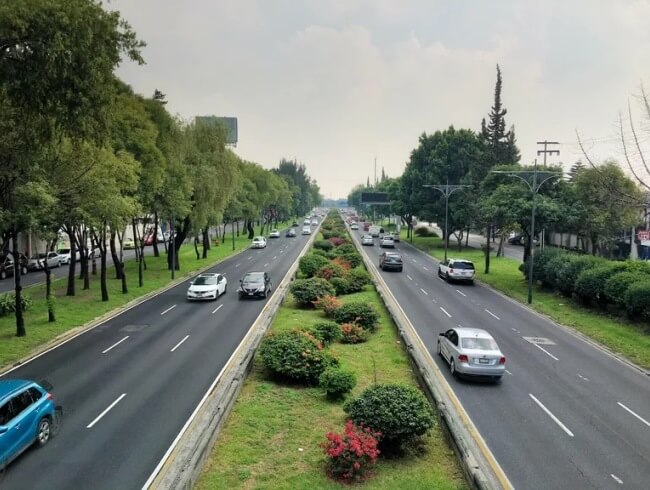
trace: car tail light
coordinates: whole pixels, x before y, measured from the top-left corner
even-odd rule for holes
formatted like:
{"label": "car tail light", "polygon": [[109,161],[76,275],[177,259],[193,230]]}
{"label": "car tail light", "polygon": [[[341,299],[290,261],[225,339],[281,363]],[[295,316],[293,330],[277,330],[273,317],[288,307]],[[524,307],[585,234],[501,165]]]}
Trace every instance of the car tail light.
{"label": "car tail light", "polygon": [[49,400],[53,400],[54,398],[54,397],[51,393],[47,393],[46,399]]}
{"label": "car tail light", "polygon": [[506,362],[506,358],[502,356],[501,358],[500,356],[499,363],[500,365],[504,365]]}
{"label": "car tail light", "polygon": [[464,354],[462,354],[458,356],[459,363],[460,362],[468,362],[468,356]]}

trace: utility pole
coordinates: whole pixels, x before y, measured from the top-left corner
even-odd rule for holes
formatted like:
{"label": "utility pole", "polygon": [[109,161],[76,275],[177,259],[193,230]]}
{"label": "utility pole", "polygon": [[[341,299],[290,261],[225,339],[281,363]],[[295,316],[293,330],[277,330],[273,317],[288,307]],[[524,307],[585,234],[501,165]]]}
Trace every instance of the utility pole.
{"label": "utility pole", "polygon": [[528,303],[532,304],[532,292],[535,244],[534,239],[535,216],[536,206],[536,195],[543,184],[552,178],[557,177],[561,178],[563,174],[557,172],[539,171],[537,165],[537,160],[535,159],[534,167],[533,171],[490,171],[494,173],[504,174],[509,176],[518,178],[526,184],[531,192],[532,196],[531,228],[529,242],[530,251],[529,260],[528,285]]}
{"label": "utility pole", "polygon": [[544,140],[546,141],[538,142],[537,141],[537,145],[543,145],[543,150],[537,150],[537,156],[544,154],[544,161],[543,165],[546,169],[547,154],[552,155],[559,155],[561,150],[546,149],[550,145],[559,145],[559,142],[553,142]]}
{"label": "utility pole", "polygon": [[422,187],[431,188],[438,190],[442,193],[445,198],[445,218],[444,241],[444,260],[447,261],[448,241],[448,202],[450,195],[459,190],[472,187],[471,185],[466,185],[454,184],[450,185],[447,180],[447,183],[443,185],[434,185],[426,184]]}
{"label": "utility pole", "polygon": [[175,278],[175,267],[176,263],[175,250],[175,219],[174,212],[172,212],[172,219],[170,228],[171,228],[170,238],[171,254],[171,279],[174,280]]}

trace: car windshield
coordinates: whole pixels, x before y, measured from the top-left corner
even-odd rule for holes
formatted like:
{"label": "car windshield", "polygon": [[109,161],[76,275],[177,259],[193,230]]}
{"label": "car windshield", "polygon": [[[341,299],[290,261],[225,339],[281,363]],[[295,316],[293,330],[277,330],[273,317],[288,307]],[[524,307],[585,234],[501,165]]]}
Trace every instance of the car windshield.
{"label": "car windshield", "polygon": [[217,284],[217,279],[218,278],[214,277],[199,276],[194,280],[193,285],[213,285]]}
{"label": "car windshield", "polygon": [[498,346],[494,340],[490,338],[462,338],[461,343],[462,348],[467,349],[483,350],[487,350],[491,351],[498,350]]}
{"label": "car windshield", "polygon": [[452,266],[453,268],[457,269],[474,270],[474,267],[473,263],[463,262],[454,262]]}
{"label": "car windshield", "polygon": [[256,237],[252,240],[255,241],[261,241],[264,239],[261,237]]}
{"label": "car windshield", "polygon": [[46,257],[46,254],[44,253],[40,253],[32,256],[31,259],[41,259]]}
{"label": "car windshield", "polygon": [[244,276],[243,281],[243,282],[256,284],[257,283],[261,283],[265,280],[263,274],[259,273],[252,273]]}

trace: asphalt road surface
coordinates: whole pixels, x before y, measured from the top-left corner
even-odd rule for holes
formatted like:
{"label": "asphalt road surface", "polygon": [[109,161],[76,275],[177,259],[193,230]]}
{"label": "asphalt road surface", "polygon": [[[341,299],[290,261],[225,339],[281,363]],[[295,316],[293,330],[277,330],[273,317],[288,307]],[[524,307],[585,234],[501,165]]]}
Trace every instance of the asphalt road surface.
{"label": "asphalt road surface", "polygon": [[247,332],[265,304],[265,300],[239,300],[236,291],[241,277],[249,270],[268,271],[274,286],[279,283],[306,243],[307,237],[286,238],[270,239],[265,250],[248,250],[221,263],[212,270],[227,275],[228,292],[215,302],[189,303],[185,298],[188,281],[153,298],[11,372],[2,378],[46,379],[54,386],[55,401],[64,407],[62,431],[43,448],[33,447],[9,466],[0,485],[1,489],[137,489],[143,486],[193,411]]}
{"label": "asphalt road surface", "polygon": [[[437,277],[437,261],[402,241],[395,249],[403,255],[404,272],[380,272],[391,291],[414,326],[427,348],[515,488],[530,489],[650,488],[650,376],[635,369],[527,309],[481,285],[448,284]],[[483,328],[493,335],[507,359],[507,372],[499,385],[455,380],[450,374],[448,365],[436,352],[438,334],[458,325]],[[382,250],[375,239],[375,245],[363,247],[375,265]]]}

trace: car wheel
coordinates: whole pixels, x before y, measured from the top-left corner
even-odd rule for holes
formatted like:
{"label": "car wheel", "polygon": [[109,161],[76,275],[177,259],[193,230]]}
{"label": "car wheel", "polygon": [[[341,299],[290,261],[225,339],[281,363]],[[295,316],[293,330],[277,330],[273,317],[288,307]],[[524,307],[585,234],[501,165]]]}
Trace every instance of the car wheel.
{"label": "car wheel", "polygon": [[439,278],[443,278],[442,277],[441,269],[439,267],[437,273]]}
{"label": "car wheel", "polygon": [[457,374],[454,359],[451,359],[450,364],[450,371],[453,377],[457,377]]}
{"label": "car wheel", "polygon": [[448,273],[446,273],[445,278],[446,282],[450,283],[448,282],[450,282],[450,277]]}
{"label": "car wheel", "polygon": [[51,426],[50,422],[48,418],[44,418],[40,420],[38,425],[36,437],[37,444],[40,446],[44,446],[49,440],[51,433]]}
{"label": "car wheel", "polygon": [[0,280],[2,280],[6,279],[7,275],[6,271],[2,270],[1,272],[0,270]]}
{"label": "car wheel", "polygon": [[473,286],[474,284],[474,280],[470,280],[469,283],[469,284]]}
{"label": "car wheel", "polygon": [[227,285],[225,285],[223,293],[225,295],[227,291]]}

